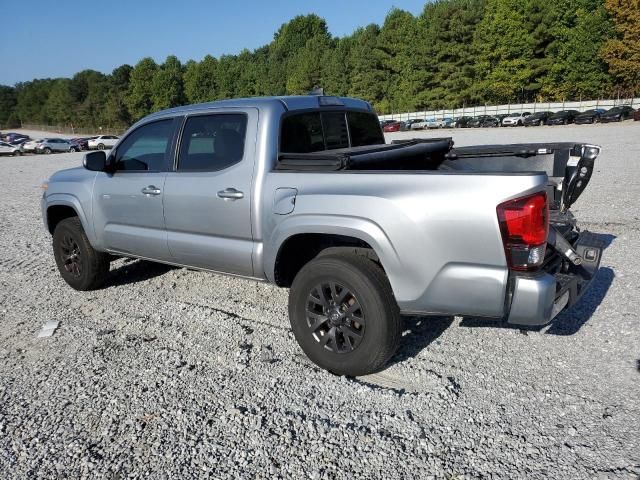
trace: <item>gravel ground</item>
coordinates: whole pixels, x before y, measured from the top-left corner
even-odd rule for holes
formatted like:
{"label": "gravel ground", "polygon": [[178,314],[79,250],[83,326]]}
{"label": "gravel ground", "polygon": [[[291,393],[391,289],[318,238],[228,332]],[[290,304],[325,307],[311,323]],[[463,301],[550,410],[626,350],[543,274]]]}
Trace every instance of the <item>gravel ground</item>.
{"label": "gravel ground", "polygon": [[[627,122],[621,125],[461,130],[410,135],[452,135],[458,144],[570,140],[594,142],[604,148],[591,184],[573,209],[583,225],[609,242],[596,282],[578,305],[541,331],[523,331],[472,318],[407,318],[402,347],[386,371],[355,379],[334,376],[311,365],[297,346],[288,325],[285,290],[258,283],[130,260],[114,261],[107,288],[83,294],[69,289],[58,275],[39,211],[40,183],[57,169],[79,165],[81,154],[0,158],[3,174],[0,178],[0,478],[283,478],[342,479],[365,478],[522,478],[545,479],[639,478],[640,472],[640,373],[639,276],[640,123]],[[35,337],[49,319],[61,322],[51,338]]]}

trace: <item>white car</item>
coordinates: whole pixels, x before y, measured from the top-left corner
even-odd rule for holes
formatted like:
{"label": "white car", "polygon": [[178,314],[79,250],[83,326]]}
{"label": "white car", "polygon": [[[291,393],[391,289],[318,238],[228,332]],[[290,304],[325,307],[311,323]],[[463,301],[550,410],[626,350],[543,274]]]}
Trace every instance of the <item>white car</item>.
{"label": "white car", "polygon": [[111,135],[102,135],[88,141],[88,149],[92,150],[96,149],[100,150],[104,150],[106,148],[112,148],[119,141],[119,137]]}
{"label": "white car", "polygon": [[8,143],[1,141],[0,142],[0,155],[13,155],[17,156],[21,155],[21,150],[19,145],[12,145]]}
{"label": "white car", "polygon": [[411,125],[411,130],[420,130],[425,129],[430,122],[434,121],[434,119],[425,119],[427,120],[422,120]]}
{"label": "white car", "polygon": [[21,145],[21,149],[23,153],[35,153],[36,151],[37,145],[43,141],[42,139],[33,139],[26,142]]}
{"label": "white car", "polygon": [[502,126],[522,126],[524,120],[527,116],[531,115],[531,112],[522,112],[522,113],[510,115],[502,119]]}

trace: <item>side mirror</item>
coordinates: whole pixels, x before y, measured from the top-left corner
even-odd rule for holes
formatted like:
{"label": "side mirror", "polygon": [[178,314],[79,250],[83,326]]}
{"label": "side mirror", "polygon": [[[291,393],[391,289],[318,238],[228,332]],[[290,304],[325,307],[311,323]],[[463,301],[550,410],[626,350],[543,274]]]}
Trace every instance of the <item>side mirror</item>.
{"label": "side mirror", "polygon": [[101,172],[106,171],[106,153],[101,150],[86,153],[83,158],[83,167],[91,171],[99,171]]}

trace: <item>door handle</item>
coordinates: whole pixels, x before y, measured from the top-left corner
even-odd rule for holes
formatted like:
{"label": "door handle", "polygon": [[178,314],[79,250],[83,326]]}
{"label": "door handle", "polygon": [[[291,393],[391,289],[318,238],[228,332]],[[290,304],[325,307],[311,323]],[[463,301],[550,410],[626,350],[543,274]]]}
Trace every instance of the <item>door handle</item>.
{"label": "door handle", "polygon": [[161,194],[163,192],[159,188],[153,185],[149,185],[149,186],[142,188],[141,192],[145,195],[150,196],[156,196]]}
{"label": "door handle", "polygon": [[227,188],[227,189],[217,192],[217,196],[225,200],[235,200],[240,199],[244,197],[244,193],[234,188]]}

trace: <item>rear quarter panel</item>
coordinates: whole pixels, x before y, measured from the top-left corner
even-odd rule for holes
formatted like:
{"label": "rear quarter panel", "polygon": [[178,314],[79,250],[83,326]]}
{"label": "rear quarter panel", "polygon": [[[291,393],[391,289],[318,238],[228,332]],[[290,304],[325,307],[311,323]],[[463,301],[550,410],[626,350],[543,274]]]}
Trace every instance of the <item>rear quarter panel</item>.
{"label": "rear quarter panel", "polygon": [[[546,174],[470,174],[435,172],[356,172],[304,173],[271,172],[265,176],[262,238],[256,240],[263,245],[265,276],[273,282],[275,260],[280,246],[288,237],[297,233],[329,233],[353,236],[369,243],[377,253],[387,274],[400,308],[405,312],[464,314],[498,317],[503,315],[508,272],[495,207],[506,200],[544,189]],[[288,215],[275,215],[271,207],[275,190],[282,187],[296,188],[298,192],[294,211]]]}

